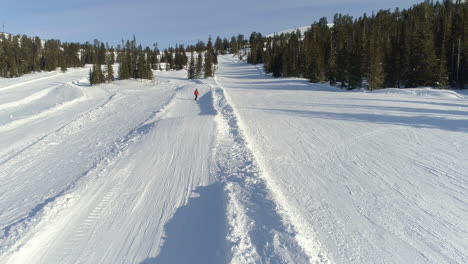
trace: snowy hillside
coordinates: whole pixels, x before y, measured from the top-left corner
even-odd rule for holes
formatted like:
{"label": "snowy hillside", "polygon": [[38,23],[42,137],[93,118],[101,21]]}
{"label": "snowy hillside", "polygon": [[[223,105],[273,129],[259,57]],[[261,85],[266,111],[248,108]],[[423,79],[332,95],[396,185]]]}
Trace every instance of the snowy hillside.
{"label": "snowy hillside", "polygon": [[305,26],[303,27],[296,28],[294,29],[285,30],[277,32],[276,32],[272,34],[267,35],[267,37],[273,37],[275,35],[279,35],[288,33],[297,32],[295,31],[299,30],[303,36],[304,34],[310,27],[311,26]]}
{"label": "snowy hillside", "polygon": [[[295,32],[298,30],[300,31],[302,36],[304,36],[305,32],[310,29],[310,26],[305,26],[301,27],[292,29],[285,30],[266,35],[268,37],[273,37],[274,35],[278,35],[290,33]],[[329,23],[328,26],[329,27],[333,27],[333,23]]]}
{"label": "snowy hillside", "polygon": [[[347,91],[294,78],[276,79],[267,76],[258,68],[228,55],[220,57],[216,78],[188,81],[184,71],[156,72],[155,81],[126,80],[98,86],[88,86],[88,69],[74,69],[64,73],[36,73],[12,79],[0,79],[0,263],[349,263],[468,263],[468,158],[468,96],[462,93],[422,88],[405,90],[387,89],[376,92]],[[194,89],[200,90],[199,101],[192,100]]]}

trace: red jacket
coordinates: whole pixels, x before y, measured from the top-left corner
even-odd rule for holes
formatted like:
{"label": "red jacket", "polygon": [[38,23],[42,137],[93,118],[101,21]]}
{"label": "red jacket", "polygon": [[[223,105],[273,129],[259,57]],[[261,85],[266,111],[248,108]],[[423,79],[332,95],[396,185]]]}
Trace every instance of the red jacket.
{"label": "red jacket", "polygon": [[195,90],[194,93],[195,96],[198,96],[199,94],[198,90]]}

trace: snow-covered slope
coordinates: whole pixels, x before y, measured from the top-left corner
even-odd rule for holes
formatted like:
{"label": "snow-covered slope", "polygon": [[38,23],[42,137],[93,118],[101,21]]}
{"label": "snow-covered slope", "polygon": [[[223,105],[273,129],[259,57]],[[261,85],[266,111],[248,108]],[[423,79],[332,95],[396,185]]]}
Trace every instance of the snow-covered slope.
{"label": "snow-covered slope", "polygon": [[291,217],[299,235],[311,228],[317,239],[336,263],[465,263],[468,259],[468,227],[468,203],[468,160],[465,153],[468,148],[468,102],[463,96],[451,91],[421,89],[401,90],[389,89],[376,92],[346,92],[325,85],[311,84],[299,79],[275,79],[259,75],[257,68],[224,57],[216,80],[224,88],[237,114],[257,159],[264,170],[263,176],[280,203]]}
{"label": "snow-covered slope", "polygon": [[[222,56],[215,79],[188,81],[184,71],[157,72],[155,82],[130,80],[90,87],[86,79],[88,69],[77,69],[64,73],[38,73],[0,82],[0,263],[438,263],[467,263],[468,212],[468,162],[465,156],[468,145],[468,102],[465,95],[450,91],[423,89],[398,90],[388,89],[376,92],[346,91],[297,79],[275,79],[265,75],[257,67],[245,64],[230,56]],[[193,91],[196,87],[200,92],[199,101],[193,101]]]}
{"label": "snow-covered slope", "polygon": [[[271,34],[265,35],[268,37],[272,37],[276,35],[286,34],[288,33],[297,32],[298,29],[301,33],[303,37],[305,33],[306,32],[312,27],[310,26],[304,26],[302,27],[292,29],[282,30],[284,31],[275,32]],[[326,25],[329,27],[333,27],[333,23],[330,23]]]}
{"label": "snow-covered slope", "polygon": [[309,26],[303,26],[305,27],[300,27],[298,28],[285,30],[273,33],[274,34],[268,34],[267,37],[273,37],[275,35],[279,35],[289,33],[296,32],[298,30],[300,31],[302,35],[311,27]]}

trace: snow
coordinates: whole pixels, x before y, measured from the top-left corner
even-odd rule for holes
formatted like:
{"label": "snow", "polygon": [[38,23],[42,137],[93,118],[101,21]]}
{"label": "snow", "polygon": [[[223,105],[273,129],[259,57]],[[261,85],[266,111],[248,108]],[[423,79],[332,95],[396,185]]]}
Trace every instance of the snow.
{"label": "snow", "polygon": [[[289,29],[277,32],[271,33],[273,34],[268,34],[267,37],[272,37],[276,35],[278,35],[278,36],[282,34],[293,33],[293,32],[296,33],[298,29],[300,31],[302,36],[312,27],[310,26],[303,26],[301,27],[296,28],[292,29]],[[328,23],[327,26],[329,27],[333,27],[334,24],[332,23]]]}
{"label": "snow", "polygon": [[372,91],[372,93],[378,93],[390,95],[406,95],[410,97],[412,96],[421,97],[432,97],[436,98],[457,99],[464,99],[465,96],[457,92],[450,90],[442,90],[425,87],[423,88],[410,88],[406,89],[390,88]]}
{"label": "snow", "polygon": [[303,36],[308,29],[309,31],[310,26],[303,26],[298,28],[285,30],[273,33],[274,34],[268,34],[267,37],[273,37],[274,35],[278,35],[296,32],[298,30],[300,31]]}
{"label": "snow", "polygon": [[316,237],[336,263],[462,263],[467,261],[468,248],[466,242],[468,216],[466,212],[468,163],[465,156],[468,136],[468,105],[465,98],[453,91],[436,91],[430,92],[426,89],[413,89],[409,96],[406,89],[397,93],[394,89],[368,93],[344,91],[318,84],[310,84],[300,79],[273,79],[267,76],[259,76],[257,68],[225,58],[216,78],[228,94],[258,161],[265,170],[263,175],[270,184],[272,192],[287,197],[287,209],[300,216],[297,231],[299,236],[303,231],[302,226],[313,227]]}
{"label": "snow", "polygon": [[[468,145],[468,103],[466,93],[426,88],[345,91],[325,84],[311,84],[299,78],[276,79],[266,75],[258,68],[227,55],[220,57],[216,78],[188,81],[185,71],[156,71],[155,81],[127,80],[92,87],[87,80],[88,68],[60,72],[28,74],[19,78],[0,79],[0,263],[383,263],[468,263],[468,203],[468,161],[465,156]],[[193,91],[197,88],[200,93],[198,102],[193,100]]]}

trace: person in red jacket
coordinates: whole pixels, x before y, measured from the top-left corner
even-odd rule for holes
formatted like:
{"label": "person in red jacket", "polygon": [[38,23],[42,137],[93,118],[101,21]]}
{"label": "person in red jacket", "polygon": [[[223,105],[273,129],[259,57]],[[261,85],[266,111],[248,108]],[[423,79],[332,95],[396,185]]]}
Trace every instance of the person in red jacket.
{"label": "person in red jacket", "polygon": [[195,89],[194,93],[195,97],[195,100],[197,100],[199,94],[198,89]]}

